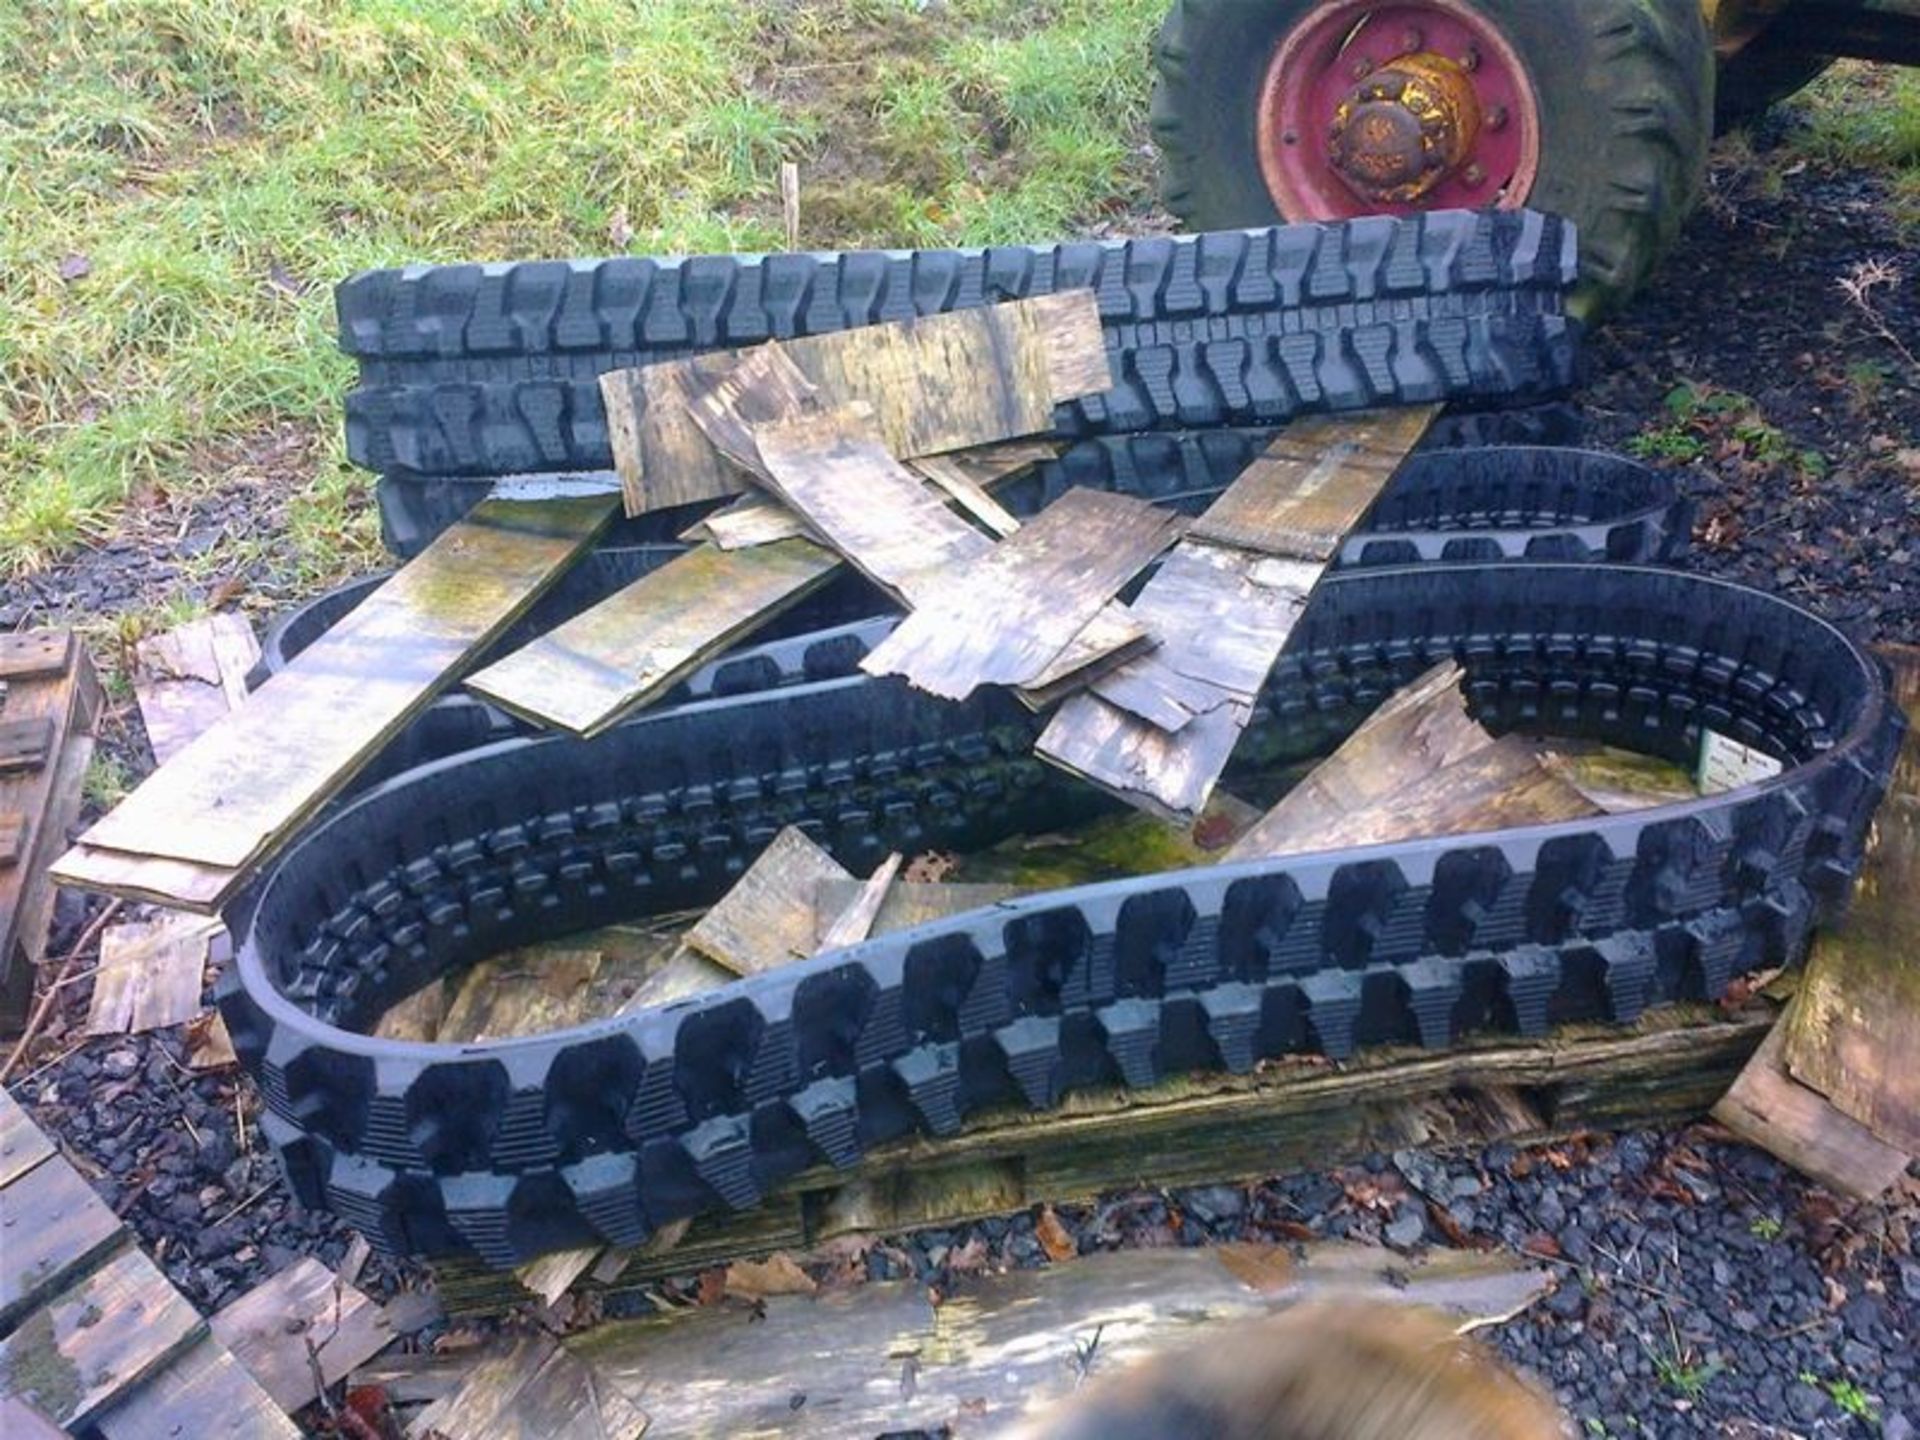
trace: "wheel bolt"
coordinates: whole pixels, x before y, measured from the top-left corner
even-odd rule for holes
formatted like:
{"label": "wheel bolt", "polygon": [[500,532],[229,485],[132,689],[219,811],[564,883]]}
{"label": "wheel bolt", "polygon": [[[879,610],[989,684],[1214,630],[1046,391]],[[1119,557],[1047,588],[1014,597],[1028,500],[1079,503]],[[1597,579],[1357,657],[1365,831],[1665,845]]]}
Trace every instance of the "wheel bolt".
{"label": "wheel bolt", "polygon": [[1425,38],[1422,30],[1416,27],[1409,27],[1403,33],[1401,45],[1402,53],[1407,54],[1416,54],[1423,48]]}
{"label": "wheel bolt", "polygon": [[1509,112],[1505,106],[1495,105],[1485,111],[1485,123],[1490,130],[1497,131],[1504,129],[1509,122]]}
{"label": "wheel bolt", "polygon": [[1479,163],[1469,163],[1462,172],[1463,182],[1470,187],[1478,187],[1486,181],[1486,172]]}
{"label": "wheel bolt", "polygon": [[1459,62],[1463,69],[1469,72],[1477,71],[1481,62],[1481,55],[1477,48],[1470,45],[1461,57]]}
{"label": "wheel bolt", "polygon": [[1374,66],[1371,60],[1363,56],[1356,59],[1352,64],[1350,73],[1355,80],[1363,79],[1372,72]]}

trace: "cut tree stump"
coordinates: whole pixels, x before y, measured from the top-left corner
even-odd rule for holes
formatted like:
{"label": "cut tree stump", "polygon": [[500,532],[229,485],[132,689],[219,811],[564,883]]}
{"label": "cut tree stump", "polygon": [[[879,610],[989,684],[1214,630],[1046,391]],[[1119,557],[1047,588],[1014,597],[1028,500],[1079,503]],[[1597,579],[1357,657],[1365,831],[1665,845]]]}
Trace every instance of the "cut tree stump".
{"label": "cut tree stump", "polygon": [[[489,498],[449,529],[253,695],[163,766],[83,837],[84,850],[55,866],[58,879],[144,898],[168,884],[167,867],[184,864],[226,873],[229,888],[331,796],[453,678],[462,664],[516,621],[610,521],[618,502],[603,496],[524,501]],[[206,886],[190,883],[168,900],[181,908],[204,909]],[[116,885],[91,855],[104,850],[127,862]],[[155,861],[147,880],[130,881],[125,870]]]}
{"label": "cut tree stump", "polygon": [[[1112,381],[1093,291],[1082,290],[774,343],[828,406],[860,401],[871,407],[886,449],[902,458],[932,455],[1048,431],[1056,404],[1110,389]],[[601,376],[614,452],[630,515],[740,493],[748,484],[738,465],[706,442],[688,414],[697,391],[773,345],[755,351],[713,354]]]}

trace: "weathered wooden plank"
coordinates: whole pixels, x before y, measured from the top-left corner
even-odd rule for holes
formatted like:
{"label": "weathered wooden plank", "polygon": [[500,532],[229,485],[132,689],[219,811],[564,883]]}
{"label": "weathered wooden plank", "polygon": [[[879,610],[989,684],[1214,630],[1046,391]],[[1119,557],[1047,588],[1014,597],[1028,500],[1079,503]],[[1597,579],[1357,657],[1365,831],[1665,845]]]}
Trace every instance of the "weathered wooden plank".
{"label": "weathered wooden plank", "polygon": [[1791,1008],[1766,1038],[1711,1114],[1730,1130],[1836,1192],[1864,1200],[1876,1199],[1904,1174],[1913,1156],[1885,1141],[1789,1073],[1785,1059],[1785,1040],[1792,1013]]}
{"label": "weathered wooden plank", "polygon": [[0,868],[16,865],[25,853],[31,830],[31,823],[25,814],[14,811],[0,813]]}
{"label": "weathered wooden plank", "polygon": [[737,493],[745,487],[737,466],[701,452],[685,422],[696,391],[722,375],[730,360],[744,362],[776,347],[829,407],[857,400],[871,406],[886,450],[903,458],[929,455],[1049,430],[1056,403],[1110,388],[1112,382],[1092,291],[1074,291],[1022,301],[790,340],[732,357],[709,356],[602,376],[601,385],[609,409],[616,464],[625,485],[629,515]]}
{"label": "weathered wooden plank", "polygon": [[475,1364],[452,1395],[427,1407],[408,1431],[414,1436],[433,1435],[449,1440],[636,1440],[648,1428],[649,1418],[643,1410],[549,1336],[537,1335],[520,1339],[505,1353],[487,1357]]}
{"label": "weathered wooden plank", "polygon": [[87,1278],[32,1313],[0,1346],[0,1394],[17,1394],[41,1410],[57,1425],[79,1428],[197,1341],[205,1332],[205,1324],[147,1257],[136,1250],[125,1250]]}
{"label": "weathered wooden plank", "polygon": [[830,921],[819,941],[819,951],[824,951],[856,945],[865,940],[871,932],[878,913],[901,867],[904,857],[897,852],[887,858],[862,885],[857,897]]}
{"label": "weathered wooden plank", "polygon": [[70,1432],[54,1424],[41,1410],[13,1394],[0,1394],[0,1433],[12,1440],[69,1440]]}
{"label": "weathered wooden plank", "polygon": [[46,765],[58,735],[53,716],[36,715],[12,719],[0,719],[0,775],[24,771],[36,771]]}
{"label": "weathered wooden plank", "polygon": [[[900,675],[918,688],[949,699],[962,700],[982,685],[1027,686],[1049,678],[1056,659],[1095,621],[1124,586],[1177,539],[1185,522],[1173,513],[1131,497],[1088,490],[1072,490],[983,557],[942,578],[917,597],[914,611],[862,661],[862,669],[872,675]],[[1115,648],[1138,639],[1143,632],[1132,622],[1114,630]]]}
{"label": "weathered wooden plank", "polygon": [[605,1325],[566,1342],[591,1368],[647,1408],[659,1434],[855,1436],[917,1432],[997,1434],[1024,1414],[1042,1410],[1071,1395],[1084,1378],[1115,1374],[1172,1345],[1247,1336],[1250,1327],[1313,1296],[1332,1295],[1443,1311],[1460,1330],[1512,1317],[1552,1289],[1548,1270],[1507,1256],[1452,1251],[1411,1259],[1382,1248],[1329,1242],[1300,1252],[1258,1245],[1191,1250],[1137,1250],[1090,1256],[1043,1270],[981,1276],[935,1309],[911,1281],[866,1285],[847,1292],[771,1297],[753,1312],[710,1309]]}
{"label": "weathered wooden plank", "polygon": [[55,678],[64,674],[71,662],[76,644],[73,632],[65,629],[44,629],[0,635],[0,680],[5,682]]}
{"label": "weathered wooden plank", "polygon": [[136,1033],[185,1023],[200,1013],[204,976],[215,935],[223,929],[218,919],[175,914],[149,922],[127,922],[110,927],[101,935],[99,964],[95,972],[86,1029],[89,1035]]}
{"label": "weathered wooden plank", "polygon": [[250,623],[243,616],[228,612],[197,619],[163,634],[141,640],[135,647],[136,659],[133,683],[140,712],[156,761],[163,764],[228,712],[239,708],[247,698],[246,676],[261,654]]}
{"label": "weathered wooden plank", "polygon": [[1448,661],[1389,698],[1342,746],[1293,789],[1234,846],[1227,857],[1233,861],[1375,844],[1427,835],[1476,833],[1517,825],[1552,823],[1596,814],[1598,809],[1576,788],[1542,763],[1533,743],[1515,735],[1496,740],[1469,715],[1460,683],[1464,672]]}
{"label": "weathered wooden plank", "polygon": [[1229,547],[1295,559],[1330,561],[1432,422],[1438,407],[1408,407],[1353,416],[1313,417],[1291,423],[1195,523],[1193,537]]}
{"label": "weathered wooden plank", "polygon": [[[896,881],[888,887],[871,924],[870,935],[885,935],[978,909],[990,907],[1019,893],[1016,887],[1005,884]],[[822,881],[817,890],[816,952],[823,947],[834,920],[861,896],[869,882],[850,879]]]}
{"label": "weathered wooden plank", "polygon": [[60,883],[209,916],[217,914],[225,901],[244,880],[247,872],[242,868],[211,866],[168,857],[134,855],[90,845],[81,840],[59,856],[53,875]]}
{"label": "weathered wooden plank", "polygon": [[1894,693],[1914,727],[1906,737],[1892,788],[1874,821],[1865,862],[1848,912],[1839,928],[1817,935],[1783,1041],[1787,1071],[1888,1144],[1911,1156],[1920,1154],[1920,772],[1920,647],[1888,647],[1882,651],[1894,678]]}
{"label": "weathered wooden plank", "polygon": [[233,712],[194,741],[85,835],[86,845],[139,856],[155,856],[238,869],[256,861],[333,793],[450,680],[463,660],[511,625],[591,542],[617,509],[612,497],[526,501],[489,498],[448,530]]}
{"label": "weathered wooden plank", "polygon": [[669,688],[697,666],[828,582],[841,563],[831,551],[801,538],[730,552],[711,546],[697,547],[467,679],[468,687],[517,714],[585,736],[595,735]]}
{"label": "weathered wooden plank", "polygon": [[815,896],[822,881],[851,879],[850,874],[795,826],[781,830],[728,892],[685,934],[686,945],[742,976],[756,974],[813,954],[816,934]]}
{"label": "weathered wooden plank", "polygon": [[[1039,755],[1151,813],[1188,818],[1201,810],[1251,718],[1253,701],[1347,528],[1372,502],[1437,412],[1435,406],[1309,424],[1283,438],[1212,506],[1151,580],[1130,608],[1158,642],[1155,648],[1094,681],[1091,692],[1066,701],[1036,746]],[[1206,536],[1246,543],[1225,546]]]}
{"label": "weathered wooden plank", "polygon": [[329,1385],[383,1349],[394,1337],[377,1303],[311,1257],[303,1257],[217,1312],[209,1321],[211,1331],[278,1406],[287,1411],[297,1410],[316,1397],[315,1367]]}
{"label": "weathered wooden plank", "polygon": [[126,1398],[99,1417],[99,1428],[107,1440],[297,1440],[302,1432],[223,1344],[209,1334],[136,1388]]}
{"label": "weathered wooden plank", "polygon": [[[36,831],[29,836],[21,864],[25,872],[17,888],[18,900],[12,912],[12,939],[0,934],[0,943],[11,947],[0,952],[0,962],[11,955],[13,983],[22,983],[43,960],[57,888],[50,865],[68,844],[84,802],[85,782],[97,743],[91,735],[69,732]],[[18,1011],[10,995],[0,999],[0,1032],[8,1029]],[[4,909],[8,877],[0,877],[0,910]]]}
{"label": "weathered wooden plank", "polygon": [[761,478],[839,554],[882,588],[913,606],[933,591],[942,571],[980,561],[993,549],[992,541],[956,514],[890,453],[875,426],[855,409],[843,406],[823,413],[803,415],[754,427],[752,434],[762,461]]}
{"label": "weathered wooden plank", "polygon": [[71,1165],[59,1158],[34,1166],[0,1190],[0,1334],[27,1311],[68,1285],[124,1242],[126,1235],[118,1219]]}
{"label": "weathered wooden plank", "polygon": [[54,1145],[32,1120],[10,1093],[0,1088],[0,1187],[6,1187],[56,1153]]}
{"label": "weathered wooden plank", "polygon": [[968,468],[951,457],[927,456],[909,461],[909,468],[944,492],[953,502],[991,533],[1003,539],[1016,533],[1020,527],[1020,521],[994,499],[986,487],[969,472]]}

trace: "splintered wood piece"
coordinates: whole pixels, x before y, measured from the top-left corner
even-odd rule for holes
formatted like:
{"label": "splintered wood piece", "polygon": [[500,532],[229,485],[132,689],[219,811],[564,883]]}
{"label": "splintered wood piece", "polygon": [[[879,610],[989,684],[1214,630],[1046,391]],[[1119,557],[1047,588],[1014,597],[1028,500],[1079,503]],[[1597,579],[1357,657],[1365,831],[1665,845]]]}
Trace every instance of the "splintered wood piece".
{"label": "splintered wood piece", "polygon": [[[886,890],[868,931],[871,936],[885,935],[1000,903],[1019,893],[1016,887],[1003,884],[894,881]],[[870,882],[851,879],[822,881],[817,892],[816,952],[828,948],[826,938],[836,919],[862,896]]]}
{"label": "splintered wood piece", "polygon": [[152,922],[127,922],[110,927],[100,937],[101,957],[95,976],[87,1023],[88,1035],[138,1033],[185,1023],[199,1015],[205,971],[215,937],[223,928],[219,919],[170,914]]}
{"label": "splintered wood piece", "polygon": [[0,1391],[21,1396],[61,1426],[77,1430],[197,1341],[206,1331],[200,1317],[142,1252],[126,1249],[94,1273],[31,1314],[0,1345]]}
{"label": "splintered wood piece", "polygon": [[1907,733],[1892,789],[1874,820],[1864,864],[1851,905],[1839,927],[1817,935],[1784,1037],[1784,1055],[1788,1072],[1892,1147],[1920,1157],[1920,917],[1920,648],[1888,647],[1881,652],[1894,676],[1894,695],[1915,727]]}
{"label": "splintered wood piece", "polygon": [[[868,674],[904,676],[915,687],[952,700],[964,699],[983,684],[1019,687],[1057,678],[1049,673],[1061,654],[1100,616],[1121,588],[1180,536],[1181,517],[1143,501],[1111,493],[1073,489],[982,558],[942,578],[917,598],[914,611],[861,662]],[[1115,649],[1144,637],[1137,623],[1110,627]]]}
{"label": "splintered wood piece", "polygon": [[469,678],[466,686],[518,715],[584,736],[597,734],[673,685],[705,661],[819,588],[839,570],[839,557],[811,541],[796,539],[728,553],[710,545],[694,548]]}
{"label": "splintered wood piece", "polygon": [[48,629],[0,635],[0,682],[30,680],[56,677],[66,672],[75,648],[73,632],[63,629]]}
{"label": "splintered wood piece", "polygon": [[549,1336],[537,1335],[518,1340],[508,1352],[477,1361],[453,1394],[428,1406],[414,1421],[410,1434],[443,1436],[445,1440],[636,1440],[648,1428],[648,1417],[623,1394]]}
{"label": "splintered wood piece", "polygon": [[57,1152],[52,1143],[8,1092],[0,1088],[0,1186],[4,1188]]}
{"label": "splintered wood piece", "polygon": [[685,936],[687,946],[741,976],[756,974],[813,954],[816,930],[816,894],[821,881],[851,879],[850,874],[795,826],[781,831],[721,900],[704,915]]}
{"label": "splintered wood piece", "polygon": [[618,504],[610,497],[514,501],[485,499],[257,691],[245,706],[223,718],[153,775],[83,837],[89,847],[239,869],[256,861],[326,800],[449,681],[463,661],[518,619],[609,522]]}
{"label": "splintered wood piece", "polygon": [[[902,458],[931,455],[1050,429],[1055,404],[1111,388],[1112,381],[1092,291],[1071,291],[1038,298],[790,340],[733,355],[711,355],[604,375],[600,381],[629,515],[738,493],[744,486],[741,448],[716,441],[720,454],[699,446],[685,422],[697,394],[733,363],[749,363],[768,348],[783,351],[804,382],[828,407],[856,400],[871,406],[886,449]],[[749,425],[771,415],[742,415]]]}
{"label": "splintered wood piece", "polygon": [[1829,1189],[1864,1201],[1878,1198],[1904,1174],[1913,1156],[1892,1145],[1789,1074],[1785,1058],[1786,1035],[1793,1019],[1791,1009],[1769,1033],[1726,1094],[1713,1108],[1713,1117],[1742,1138],[1772,1154]]}
{"label": "splintered wood piece", "polygon": [[55,1293],[122,1243],[125,1233],[119,1220],[70,1164],[58,1159],[33,1166],[0,1190],[0,1333],[6,1332],[23,1313]]}
{"label": "splintered wood piece", "polygon": [[107,1440],[281,1440],[297,1440],[302,1433],[221,1342],[208,1334],[99,1418],[99,1428]]}
{"label": "splintered wood piece", "polygon": [[295,1411],[316,1398],[315,1363],[328,1386],[381,1350],[394,1338],[378,1305],[358,1289],[340,1282],[331,1270],[312,1257],[303,1257],[217,1312],[209,1321],[213,1336],[222,1342],[282,1410]]}
{"label": "splintered wood piece", "polygon": [[819,951],[826,951],[859,944],[869,936],[879,911],[905,859],[900,853],[894,853],[887,858],[861,886],[859,893],[829,924],[819,942]]}
{"label": "splintered wood piece", "polygon": [[839,554],[886,591],[915,606],[939,586],[941,572],[978,562],[993,550],[993,542],[961,518],[891,454],[873,424],[850,406],[756,426],[753,431],[765,482]]}
{"label": "splintered wood piece", "polygon": [[238,1058],[223,1016],[219,1010],[212,1009],[188,1023],[186,1034],[187,1065],[190,1070],[201,1072],[228,1069],[238,1064]]}
{"label": "splintered wood piece", "polygon": [[519,1266],[514,1272],[516,1279],[531,1293],[548,1305],[553,1305],[601,1258],[605,1247],[591,1246],[548,1254]]}
{"label": "splintered wood piece", "polygon": [[1365,512],[1439,410],[1425,405],[1400,413],[1374,413],[1306,425],[1297,441],[1283,437],[1209,509],[1129,607],[1157,643],[1154,649],[1095,680],[1090,693],[1069,698],[1041,738],[1036,753],[1137,806],[1173,818],[1191,817],[1203,807],[1251,718],[1253,704],[1332,554],[1358,516]]}
{"label": "splintered wood piece", "polygon": [[1266,450],[1192,526],[1193,538],[1239,549],[1297,559],[1330,561],[1430,425],[1439,407],[1419,406],[1348,416],[1311,417],[1289,424]]}
{"label": "splintered wood piece", "polygon": [[[1064,703],[1035,748],[1042,757],[1157,815],[1176,820],[1190,819],[1204,807],[1249,721],[1257,691],[1301,614],[1320,567],[1188,543],[1176,547],[1130,609],[1161,643],[1154,651],[1095,681],[1091,692],[1072,696]],[[1143,691],[1164,700],[1180,722],[1177,731],[1140,718]]]}
{"label": "splintered wood piece", "polygon": [[968,473],[967,468],[950,457],[929,456],[909,461],[909,468],[941,490],[964,511],[994,535],[1003,538],[1013,535],[1020,527],[1020,522],[991,496],[985,486]]}
{"label": "splintered wood piece", "polygon": [[690,543],[705,542],[729,551],[798,538],[811,538],[805,520],[782,504],[763,495],[744,495],[723,509],[707,517],[681,534],[680,538]]}
{"label": "splintered wood piece", "polygon": [[1229,862],[1310,852],[1446,833],[1474,833],[1516,825],[1548,823],[1592,816],[1598,809],[1582,793],[1543,764],[1531,743],[1513,735],[1498,741],[1467,713],[1460,667],[1449,660],[1393,694],[1346,742],[1285,796],[1227,853]]}
{"label": "splintered wood piece", "polygon": [[156,761],[163,764],[228,712],[239,708],[247,698],[246,676],[262,653],[251,626],[244,617],[230,612],[204,617],[137,643],[133,684],[142,719]]}
{"label": "splintered wood piece", "polygon": [[45,765],[58,732],[53,717],[44,715],[13,719],[0,719],[0,774],[37,770]]}

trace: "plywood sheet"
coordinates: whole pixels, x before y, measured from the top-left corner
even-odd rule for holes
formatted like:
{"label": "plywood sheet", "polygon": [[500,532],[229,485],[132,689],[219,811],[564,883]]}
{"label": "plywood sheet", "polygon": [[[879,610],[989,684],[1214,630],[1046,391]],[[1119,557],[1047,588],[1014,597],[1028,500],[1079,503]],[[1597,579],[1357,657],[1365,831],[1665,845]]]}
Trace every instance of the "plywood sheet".
{"label": "plywood sheet", "polygon": [[686,933],[686,945],[741,977],[760,973],[813,954],[816,934],[815,896],[822,881],[852,879],[848,872],[797,827],[788,827],[780,832],[728,892]]}
{"label": "plywood sheet", "polygon": [[329,797],[452,679],[462,662],[513,623],[590,543],[618,508],[611,496],[517,501],[494,498],[483,501],[256,692],[252,699],[196,739],[88,832],[83,842],[93,848],[225,868],[243,868],[256,861]]}
{"label": "plywood sheet", "polygon": [[[1056,679],[1054,663],[1109,605],[1121,589],[1177,539],[1184,523],[1179,516],[1137,499],[1111,493],[1077,490],[1068,492],[1015,535],[998,543],[988,554],[940,579],[918,598],[913,612],[861,662],[868,674],[902,676],[917,688],[959,701],[983,685],[1022,687]],[[1108,630],[1113,649],[1135,642],[1145,635],[1141,622],[1119,615]],[[1096,663],[1100,656],[1088,652],[1083,664]]]}

